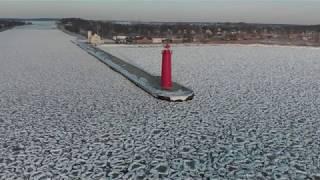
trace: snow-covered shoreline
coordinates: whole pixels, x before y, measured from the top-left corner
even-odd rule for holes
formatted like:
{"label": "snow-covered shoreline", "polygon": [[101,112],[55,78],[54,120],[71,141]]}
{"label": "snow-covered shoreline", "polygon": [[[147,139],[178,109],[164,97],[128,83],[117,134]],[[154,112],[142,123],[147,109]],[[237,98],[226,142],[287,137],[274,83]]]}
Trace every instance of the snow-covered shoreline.
{"label": "snow-covered shoreline", "polygon": [[[198,46],[204,47],[211,46],[209,47],[216,46],[220,46],[235,47],[233,46],[242,47],[268,47],[287,48],[300,48],[305,49],[303,48],[309,49],[313,49],[320,50],[320,47],[312,46],[305,46],[287,45],[281,45],[263,44],[239,44],[235,43],[231,44],[213,44],[197,44],[191,43],[193,44],[171,44],[172,46],[177,47],[200,47]],[[163,45],[161,44],[102,44],[104,45],[100,45],[100,47],[117,47],[136,48],[146,48],[159,47],[163,47]]]}

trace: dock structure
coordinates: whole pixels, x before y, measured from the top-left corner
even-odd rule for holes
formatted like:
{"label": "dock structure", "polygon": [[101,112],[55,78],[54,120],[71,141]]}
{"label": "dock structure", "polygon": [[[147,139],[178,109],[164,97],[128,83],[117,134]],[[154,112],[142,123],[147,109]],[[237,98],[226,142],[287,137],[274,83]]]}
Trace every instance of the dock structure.
{"label": "dock structure", "polygon": [[172,87],[170,90],[161,88],[161,77],[157,76],[154,76],[138,67],[135,66],[111,54],[93,46],[85,42],[73,41],[76,45],[108,66],[115,71],[119,73],[139,87],[154,97],[163,100],[175,102],[180,102],[190,100],[192,100],[194,96],[194,92],[191,90],[175,82],[172,83]]}

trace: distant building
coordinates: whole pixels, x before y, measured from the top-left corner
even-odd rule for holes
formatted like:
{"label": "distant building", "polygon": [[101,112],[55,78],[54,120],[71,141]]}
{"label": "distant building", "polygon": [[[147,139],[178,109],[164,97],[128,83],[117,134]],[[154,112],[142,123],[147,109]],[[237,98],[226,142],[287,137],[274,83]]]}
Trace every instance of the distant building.
{"label": "distant building", "polygon": [[88,43],[92,42],[91,41],[92,35],[92,31],[88,31],[87,34]]}
{"label": "distant building", "polygon": [[183,38],[172,38],[171,41],[171,43],[178,43],[176,44],[180,43],[183,43]]}
{"label": "distant building", "polygon": [[264,39],[272,39],[274,36],[275,35],[269,32],[264,32],[262,35]]}
{"label": "distant building", "polygon": [[151,38],[143,37],[138,37],[140,38],[136,38],[134,41],[135,43],[140,44],[152,44],[152,39]]}
{"label": "distant building", "polygon": [[103,42],[100,36],[96,34],[94,34],[91,39],[91,44],[95,45],[99,45],[104,43]]}
{"label": "distant building", "polygon": [[163,43],[164,40],[165,42],[166,38],[152,38],[152,43],[155,44],[159,44]]}
{"label": "distant building", "polygon": [[313,32],[312,36],[312,40],[315,42],[319,42],[319,38],[320,34],[319,32]]}
{"label": "distant building", "polygon": [[200,43],[203,38],[203,35],[199,34],[196,34],[193,39],[193,42],[198,43]]}
{"label": "distant building", "polygon": [[313,32],[309,31],[305,32],[303,32],[302,35],[302,40],[305,41],[311,41],[313,38]]}
{"label": "distant building", "polygon": [[213,32],[209,29],[208,28],[205,32],[206,35],[210,37],[211,36],[213,35]]}
{"label": "distant building", "polygon": [[90,31],[88,31],[88,43],[89,43],[95,46],[102,44],[103,44],[103,41],[101,37],[97,34],[96,33],[92,35],[92,32]]}
{"label": "distant building", "polygon": [[301,39],[301,35],[298,33],[290,33],[288,36],[289,40],[300,40]]}
{"label": "distant building", "polygon": [[73,23],[72,22],[68,22],[64,25],[67,26],[72,27],[73,25]]}
{"label": "distant building", "polygon": [[123,35],[116,35],[118,36],[113,36],[112,39],[117,43],[122,44],[126,44],[127,42],[128,37]]}
{"label": "distant building", "polygon": [[213,38],[216,40],[223,40],[225,38],[226,32],[222,32],[220,28],[219,27]]}

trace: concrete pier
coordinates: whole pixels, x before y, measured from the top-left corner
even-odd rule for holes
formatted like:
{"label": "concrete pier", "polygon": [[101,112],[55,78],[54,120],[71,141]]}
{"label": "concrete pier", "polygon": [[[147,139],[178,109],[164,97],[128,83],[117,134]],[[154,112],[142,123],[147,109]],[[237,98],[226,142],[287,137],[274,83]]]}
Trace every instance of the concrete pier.
{"label": "concrete pier", "polygon": [[119,58],[114,56],[107,52],[101,50],[89,44],[82,42],[72,42],[74,43],[87,52],[91,55],[95,57],[115,71],[121,74],[136,85],[148,93],[156,98],[169,101],[183,101],[192,100],[194,96],[194,92],[191,90],[177,83],[173,82],[172,89],[168,90],[162,89],[161,84],[161,78],[158,76],[154,76],[147,72],[122,60]]}

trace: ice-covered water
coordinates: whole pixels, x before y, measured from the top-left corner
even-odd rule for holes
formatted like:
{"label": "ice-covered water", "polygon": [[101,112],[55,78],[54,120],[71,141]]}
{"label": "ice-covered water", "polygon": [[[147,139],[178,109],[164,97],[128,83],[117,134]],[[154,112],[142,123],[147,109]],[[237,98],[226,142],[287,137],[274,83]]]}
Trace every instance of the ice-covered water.
{"label": "ice-covered water", "polygon": [[[320,50],[307,48],[227,46],[202,46],[174,47],[174,79],[194,90],[196,95],[194,100],[182,103],[171,103],[155,99],[70,42],[73,38],[57,30],[35,30],[16,29],[0,33],[0,179],[77,179],[101,179],[111,177],[115,179],[260,179],[303,179],[320,177],[320,116],[319,112],[320,70]],[[160,74],[160,47],[123,47],[104,47],[109,51],[141,67],[154,74]]]}

